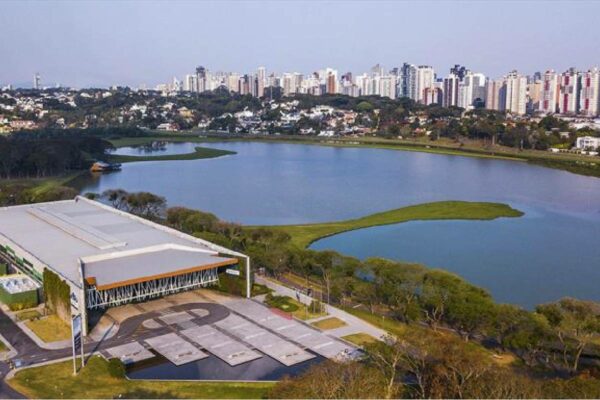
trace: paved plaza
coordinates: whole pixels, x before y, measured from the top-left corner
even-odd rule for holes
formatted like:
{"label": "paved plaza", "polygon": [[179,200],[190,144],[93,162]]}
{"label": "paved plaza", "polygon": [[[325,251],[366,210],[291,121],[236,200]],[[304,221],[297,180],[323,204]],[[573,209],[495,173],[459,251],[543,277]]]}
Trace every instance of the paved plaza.
{"label": "paved plaza", "polygon": [[201,346],[204,349],[232,366],[238,365],[247,362],[260,358],[262,355],[214,328],[205,324],[204,326],[198,326],[181,331],[182,335]]}
{"label": "paved plaza", "polygon": [[145,340],[145,342],[153,348],[157,352],[176,365],[181,365],[208,357],[210,356],[195,346],[174,333],[169,334],[163,335]]}

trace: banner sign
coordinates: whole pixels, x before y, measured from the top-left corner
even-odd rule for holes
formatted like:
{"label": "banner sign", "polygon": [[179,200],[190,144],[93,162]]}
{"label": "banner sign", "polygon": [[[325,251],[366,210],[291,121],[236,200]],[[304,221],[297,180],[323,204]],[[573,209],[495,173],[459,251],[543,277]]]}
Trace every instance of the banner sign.
{"label": "banner sign", "polygon": [[72,318],[72,330],[73,348],[73,352],[75,356],[81,348],[82,326],[82,320],[81,315],[77,315]]}
{"label": "banner sign", "polygon": [[231,275],[240,276],[240,271],[236,269],[228,269],[230,268],[226,269],[226,273]]}

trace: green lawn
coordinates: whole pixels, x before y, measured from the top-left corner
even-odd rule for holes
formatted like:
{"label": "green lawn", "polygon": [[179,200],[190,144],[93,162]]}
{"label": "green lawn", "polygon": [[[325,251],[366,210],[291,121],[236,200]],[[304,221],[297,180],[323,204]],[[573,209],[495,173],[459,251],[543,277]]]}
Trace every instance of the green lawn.
{"label": "green lawn", "polygon": [[181,160],[191,160],[220,157],[226,155],[236,154],[235,152],[224,150],[208,148],[196,147],[195,152],[183,154],[162,155],[154,156],[140,156],[118,155],[109,155],[109,161],[112,162],[121,163],[147,161],[158,161]]}
{"label": "green lawn", "polygon": [[273,226],[268,228],[287,232],[292,238],[292,243],[301,248],[307,247],[313,242],[321,238],[339,233],[368,227],[392,224],[416,220],[446,220],[450,219],[463,220],[490,220],[502,217],[519,217],[524,214],[520,211],[516,210],[505,204],[481,202],[449,201],[443,201],[416,205],[374,214],[355,219],[336,222],[315,224],[295,225]]}
{"label": "green lawn", "polygon": [[377,341],[377,339],[370,335],[365,333],[355,333],[357,334],[352,334],[344,336],[341,338],[359,346],[363,346],[367,344],[373,343]]}
{"label": "green lawn", "polygon": [[8,350],[8,348],[6,344],[5,345],[4,341],[0,340],[0,352],[3,352]]}
{"label": "green lawn", "polygon": [[334,329],[348,325],[343,321],[335,317],[331,317],[329,318],[323,319],[312,323],[312,325],[321,330],[329,330]]}
{"label": "green lawn", "polygon": [[312,308],[288,296],[268,296],[265,302],[268,306],[281,310],[290,314],[296,318],[303,320],[313,319],[327,315],[328,313],[310,309]]}
{"label": "green lawn", "polygon": [[65,340],[69,339],[71,336],[71,328],[61,319],[57,315],[53,314],[40,319],[27,321],[25,324],[42,340],[47,343]]}
{"label": "green lawn", "polygon": [[9,385],[29,398],[96,398],[101,399],[124,398],[202,398],[209,399],[232,398],[262,398],[267,397],[269,391],[275,384],[267,382],[248,383],[240,382],[199,382],[130,380],[112,377],[108,371],[108,362],[99,356],[93,356],[86,367],[75,377],[72,373],[72,362],[68,361],[19,371],[13,378],[8,381]]}

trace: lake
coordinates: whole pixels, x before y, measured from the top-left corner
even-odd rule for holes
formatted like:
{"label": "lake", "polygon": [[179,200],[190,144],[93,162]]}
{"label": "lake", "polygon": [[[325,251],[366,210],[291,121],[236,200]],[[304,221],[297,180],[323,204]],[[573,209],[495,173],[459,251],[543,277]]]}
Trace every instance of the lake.
{"label": "lake", "polygon": [[[527,213],[523,218],[488,221],[443,221],[413,222],[350,232],[323,239],[313,244],[316,249],[331,248],[356,257],[381,256],[401,260],[418,262],[452,271],[489,290],[498,301],[520,304],[526,307],[567,296],[600,300],[600,244],[600,179],[532,165],[522,162],[367,148],[348,148],[279,143],[245,142],[205,143],[169,143],[155,154],[179,154],[193,151],[198,145],[234,151],[238,154],[211,159],[125,163],[121,172],[83,177],[75,183],[82,192],[100,192],[112,188],[122,188],[129,191],[148,191],[167,197],[170,206],[180,205],[212,212],[223,219],[240,223],[272,225],[341,220],[418,203],[445,200],[489,201],[506,203]],[[140,154],[137,148],[124,148],[116,151],[121,154]]]}

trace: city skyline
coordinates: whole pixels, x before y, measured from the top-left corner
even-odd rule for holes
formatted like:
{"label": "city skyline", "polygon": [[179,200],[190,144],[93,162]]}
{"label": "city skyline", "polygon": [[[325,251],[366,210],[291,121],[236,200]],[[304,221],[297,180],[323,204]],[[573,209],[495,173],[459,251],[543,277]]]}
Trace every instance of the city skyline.
{"label": "city skyline", "polygon": [[449,66],[460,63],[491,77],[503,76],[514,68],[527,75],[550,68],[561,71],[572,66],[581,70],[597,64],[600,45],[594,38],[594,16],[600,9],[600,2],[568,2],[570,18],[564,19],[561,11],[568,3],[558,2],[545,4],[534,2],[504,3],[445,2],[441,3],[379,2],[372,3],[340,2],[231,3],[191,2],[158,3],[154,2],[90,2],[82,3],[3,2],[0,17],[0,33],[12,39],[0,44],[4,62],[0,70],[0,84],[31,85],[33,73],[40,72],[46,85],[57,83],[77,87],[104,87],[117,84],[136,87],[142,84],[153,86],[172,76],[183,76],[193,65],[211,65],[213,70],[245,72],[264,64],[270,71],[308,73],[327,66],[357,73],[368,70],[376,62],[391,68],[407,62],[431,65],[438,71],[446,71]]}

